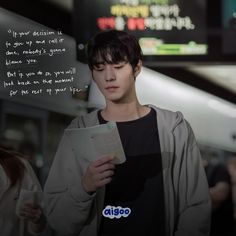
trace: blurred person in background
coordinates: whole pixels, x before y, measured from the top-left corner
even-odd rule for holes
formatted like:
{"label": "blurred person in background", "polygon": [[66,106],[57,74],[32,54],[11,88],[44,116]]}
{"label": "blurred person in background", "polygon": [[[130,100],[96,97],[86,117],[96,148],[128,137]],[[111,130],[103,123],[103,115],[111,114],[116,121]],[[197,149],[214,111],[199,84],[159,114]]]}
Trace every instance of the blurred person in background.
{"label": "blurred person in background", "polygon": [[36,176],[27,160],[25,159],[17,153],[6,149],[0,146],[0,236],[18,236],[39,235],[44,229],[46,225],[46,220],[42,208],[38,203],[26,202],[23,206],[19,208],[19,216],[16,215],[16,207],[19,196],[21,190],[42,191],[39,183]]}
{"label": "blurred person in background", "polygon": [[212,201],[212,210],[211,227],[211,231],[210,236],[233,236],[234,234],[233,206],[231,191],[231,183],[230,176],[225,165],[221,163],[211,161],[211,160],[204,159],[203,162],[205,169],[208,181],[211,199]]}
{"label": "blurred person in background", "polygon": [[230,175],[231,181],[232,192],[232,196],[234,207],[234,213],[235,229],[235,233],[236,231],[236,156],[235,156],[231,158],[227,161],[227,167]]}

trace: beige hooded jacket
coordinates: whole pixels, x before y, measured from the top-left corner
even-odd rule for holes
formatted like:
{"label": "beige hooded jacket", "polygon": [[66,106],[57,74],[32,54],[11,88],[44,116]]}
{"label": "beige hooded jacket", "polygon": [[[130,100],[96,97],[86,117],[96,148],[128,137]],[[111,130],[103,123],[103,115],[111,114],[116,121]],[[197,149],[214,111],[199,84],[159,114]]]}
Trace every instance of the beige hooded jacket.
{"label": "beige hooded jacket", "polygon": [[[191,128],[180,112],[172,112],[148,105],[156,110],[158,127],[162,158],[164,187],[166,232],[168,236],[206,236],[209,234],[211,205],[207,181],[201,161],[201,157]],[[44,189],[45,195],[48,221],[54,229],[66,235],[87,236],[96,236],[98,231],[102,213],[105,191],[105,187],[101,188],[93,195],[88,195],[83,189],[81,182],[81,177],[89,164],[87,160],[82,157],[76,157],[70,141],[66,134],[64,134],[59,146]],[[77,118],[72,121],[69,128],[94,126],[99,124],[97,116],[97,110]]]}

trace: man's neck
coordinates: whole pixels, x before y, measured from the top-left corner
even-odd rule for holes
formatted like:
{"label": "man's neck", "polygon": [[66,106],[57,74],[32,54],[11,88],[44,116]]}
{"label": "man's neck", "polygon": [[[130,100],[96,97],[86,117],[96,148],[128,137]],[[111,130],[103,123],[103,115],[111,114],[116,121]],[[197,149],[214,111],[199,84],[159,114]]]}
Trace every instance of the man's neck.
{"label": "man's neck", "polygon": [[145,106],[143,106],[137,101],[131,101],[133,102],[125,103],[107,103],[106,109],[102,110],[101,114],[104,119],[108,121],[112,121],[121,122],[134,120],[142,117],[146,115],[150,110],[150,108]]}

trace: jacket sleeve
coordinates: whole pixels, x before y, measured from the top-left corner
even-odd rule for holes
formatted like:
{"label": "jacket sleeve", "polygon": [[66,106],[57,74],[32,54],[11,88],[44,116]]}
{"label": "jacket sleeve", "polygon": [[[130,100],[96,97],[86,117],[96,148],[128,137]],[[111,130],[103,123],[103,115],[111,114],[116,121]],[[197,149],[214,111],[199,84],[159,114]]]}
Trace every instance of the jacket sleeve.
{"label": "jacket sleeve", "polygon": [[192,130],[190,126],[184,119],[179,125],[174,132],[175,138],[176,162],[176,166],[174,171],[176,171],[175,176],[179,176],[176,182],[177,199],[178,213],[176,217],[177,221],[175,228],[176,229],[174,235],[177,236],[205,236],[209,235],[210,228],[211,208],[211,204],[208,185],[204,168],[203,167],[200,153]]}
{"label": "jacket sleeve", "polygon": [[6,174],[5,171],[1,165],[0,166],[0,201],[1,201],[4,194],[9,187],[10,187],[10,183],[9,179]]}
{"label": "jacket sleeve", "polygon": [[[37,201],[37,202],[43,209],[43,195],[41,186],[35,173],[29,162],[23,158],[20,158],[20,159],[23,163],[25,167],[24,177],[22,181],[21,182],[21,189],[25,189],[38,192],[37,193],[37,197],[36,195]],[[29,221],[27,221],[27,231],[29,232],[24,234],[27,235],[34,236],[38,236],[40,235],[47,230],[47,227],[43,228],[41,233],[37,233],[32,230],[31,225]]]}
{"label": "jacket sleeve", "polygon": [[78,235],[81,230],[88,220],[92,203],[94,198],[95,194],[91,195],[87,194],[83,189],[81,182],[82,170],[75,158],[74,152],[69,141],[67,136],[64,134],[60,143],[56,154],[47,180],[45,185],[44,192],[44,196],[46,207],[46,212],[48,221],[50,225],[54,230],[58,231],[63,234],[70,235]]}

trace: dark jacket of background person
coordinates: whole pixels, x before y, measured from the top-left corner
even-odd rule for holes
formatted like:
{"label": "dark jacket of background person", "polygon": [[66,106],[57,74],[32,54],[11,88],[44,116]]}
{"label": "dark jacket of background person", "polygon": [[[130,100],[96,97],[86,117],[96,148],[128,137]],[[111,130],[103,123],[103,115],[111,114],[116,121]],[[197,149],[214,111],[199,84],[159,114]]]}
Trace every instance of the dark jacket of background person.
{"label": "dark jacket of background person", "polygon": [[208,180],[212,202],[212,209],[211,232],[211,236],[224,236],[233,235],[234,226],[233,213],[233,206],[231,188],[230,176],[226,168],[223,164],[212,164],[210,163],[205,167]]}

